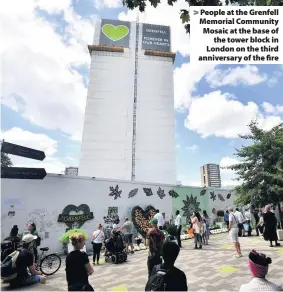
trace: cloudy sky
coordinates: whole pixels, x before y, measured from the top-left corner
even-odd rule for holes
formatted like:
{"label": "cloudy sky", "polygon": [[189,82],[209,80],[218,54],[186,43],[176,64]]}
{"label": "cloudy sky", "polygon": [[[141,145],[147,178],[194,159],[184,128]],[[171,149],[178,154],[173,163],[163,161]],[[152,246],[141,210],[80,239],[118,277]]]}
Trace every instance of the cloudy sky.
{"label": "cloudy sky", "polygon": [[[93,22],[98,18],[107,18],[125,20],[135,20],[137,15],[136,11],[127,11],[118,0],[5,0],[0,3],[0,15],[2,23],[2,39],[0,49],[2,65],[1,95],[2,101],[1,134],[6,140],[45,151],[47,158],[41,163],[30,161],[12,156],[14,164],[20,166],[45,167],[48,172],[61,173],[67,165],[77,166],[80,152],[80,144],[87,91],[88,73],[90,59],[86,45],[92,43],[94,31]],[[179,18],[179,10],[188,6],[184,0],[180,0],[173,8],[162,3],[158,9],[149,7],[140,17],[141,22],[170,25],[172,29],[172,48],[177,52],[174,75],[175,84],[176,132],[177,168],[178,178],[183,184],[200,185],[199,167],[206,163],[218,163],[223,166],[236,162],[235,149],[244,143],[237,135],[247,133],[247,125],[253,118],[257,118],[262,128],[268,129],[283,120],[283,65],[240,66],[224,65],[191,65],[189,61],[189,37],[185,32]],[[222,170],[223,185],[235,184],[232,171]]]}

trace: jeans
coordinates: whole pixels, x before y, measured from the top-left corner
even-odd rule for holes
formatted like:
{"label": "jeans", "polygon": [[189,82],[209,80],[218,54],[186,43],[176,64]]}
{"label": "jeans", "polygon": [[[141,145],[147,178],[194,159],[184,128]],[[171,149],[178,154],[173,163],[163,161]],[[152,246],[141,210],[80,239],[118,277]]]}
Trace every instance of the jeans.
{"label": "jeans", "polygon": [[102,247],[102,243],[93,243],[93,264],[97,258],[97,262],[99,262],[101,249]]}
{"label": "jeans", "polygon": [[147,260],[148,270],[148,276],[150,277],[152,269],[153,269],[155,265],[157,265],[162,264],[162,260],[160,255],[158,254],[154,255],[152,255],[148,256],[148,262]]}
{"label": "jeans", "polygon": [[24,286],[29,286],[40,282],[41,276],[39,275],[29,275],[27,278],[23,279],[21,279],[17,278],[11,281],[10,284],[11,288],[14,289]]}
{"label": "jeans", "polygon": [[195,237],[194,238],[195,242],[195,246],[197,247],[197,243],[199,243],[199,246],[202,247],[202,243],[201,236],[199,233],[195,233]]}
{"label": "jeans", "polygon": [[181,232],[182,226],[176,226],[177,228],[177,236],[178,246],[181,247],[181,240],[180,235],[181,237]]}

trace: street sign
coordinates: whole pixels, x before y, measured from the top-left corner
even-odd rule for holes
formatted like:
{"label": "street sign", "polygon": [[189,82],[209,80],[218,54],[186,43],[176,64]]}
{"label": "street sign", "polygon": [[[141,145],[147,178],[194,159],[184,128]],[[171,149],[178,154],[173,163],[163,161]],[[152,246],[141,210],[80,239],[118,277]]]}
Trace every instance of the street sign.
{"label": "street sign", "polygon": [[1,152],[14,155],[28,158],[42,161],[45,157],[45,153],[42,151],[41,151],[26,147],[10,143],[4,141],[1,146]]}
{"label": "street sign", "polygon": [[1,167],[1,178],[16,179],[37,179],[39,180],[44,179],[45,175],[46,177],[46,172],[44,168],[34,168],[14,167]]}

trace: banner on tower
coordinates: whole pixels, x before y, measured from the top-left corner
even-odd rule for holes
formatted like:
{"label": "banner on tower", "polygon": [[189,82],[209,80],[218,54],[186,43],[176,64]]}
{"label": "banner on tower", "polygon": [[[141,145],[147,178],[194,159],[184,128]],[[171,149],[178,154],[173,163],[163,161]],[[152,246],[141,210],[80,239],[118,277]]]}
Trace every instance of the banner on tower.
{"label": "banner on tower", "polygon": [[143,24],[142,33],[142,50],[149,50],[160,51],[169,52],[171,51],[170,28],[169,26],[165,26],[149,24]]}
{"label": "banner on tower", "polygon": [[129,48],[129,39],[130,34],[131,24],[130,22],[115,20],[102,19],[101,24],[101,29],[100,36],[99,45],[108,46],[117,46],[127,48]]}

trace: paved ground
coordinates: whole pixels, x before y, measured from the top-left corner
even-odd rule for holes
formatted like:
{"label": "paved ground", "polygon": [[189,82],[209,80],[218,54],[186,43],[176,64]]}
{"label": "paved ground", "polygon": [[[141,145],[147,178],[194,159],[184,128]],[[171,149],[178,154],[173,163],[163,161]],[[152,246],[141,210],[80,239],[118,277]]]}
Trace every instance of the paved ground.
{"label": "paved ground", "polygon": [[[249,251],[254,248],[257,250],[265,253],[272,258],[273,262],[270,267],[269,272],[268,279],[278,284],[283,286],[283,246],[278,248],[271,248],[264,240],[257,237],[244,238],[240,239],[244,257],[239,259],[234,259],[230,241],[227,233],[212,236],[208,246],[205,246],[203,250],[193,250],[192,240],[183,241],[183,248],[177,261],[176,266],[184,271],[187,276],[189,291],[238,291],[241,284],[249,282],[251,278],[249,273],[247,257]],[[147,251],[138,251],[134,255],[130,256],[128,262],[117,265],[103,263],[99,266],[94,267],[95,273],[90,278],[90,282],[97,291],[144,291],[144,287],[147,280],[147,268],[146,263],[147,255]],[[48,277],[46,285],[38,284],[21,290],[40,291],[67,291],[65,278],[64,263],[60,269],[55,275]],[[2,290],[8,290],[8,286],[2,285]]]}

